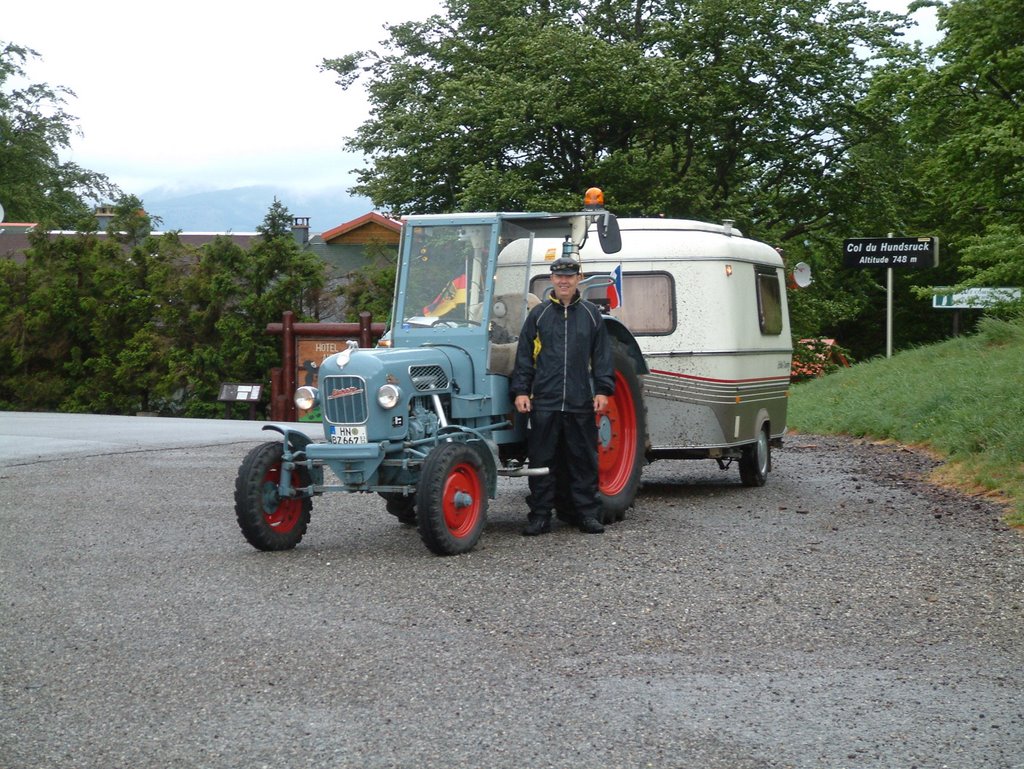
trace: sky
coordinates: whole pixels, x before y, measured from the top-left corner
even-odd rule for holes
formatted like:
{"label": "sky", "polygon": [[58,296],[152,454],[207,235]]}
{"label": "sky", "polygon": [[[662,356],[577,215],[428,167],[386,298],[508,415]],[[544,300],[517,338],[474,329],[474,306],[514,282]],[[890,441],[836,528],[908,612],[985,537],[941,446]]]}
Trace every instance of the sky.
{"label": "sky", "polygon": [[[34,49],[42,57],[26,63],[29,81],[70,88],[77,95],[67,105],[81,132],[63,158],[110,177],[125,193],[140,195],[155,189],[184,192],[268,184],[299,192],[355,184],[351,171],[362,159],[344,152],[343,143],[369,115],[364,89],[358,83],[345,92],[331,73],[318,71],[323,59],[374,47],[387,36],[383,25],[423,19],[442,10],[443,0],[370,0],[367,5],[351,0],[173,0],[83,2],[79,0],[26,0],[8,4],[0,13],[0,40]],[[935,43],[934,10],[915,13],[923,43]],[[867,0],[869,9],[905,12],[904,0]]]}
{"label": "sky", "polygon": [[427,18],[441,9],[441,0],[308,0],[269,1],[265,0],[101,0],[25,0],[6,4],[0,12],[0,40],[34,49],[42,57],[27,62],[28,80],[69,87],[77,96],[66,105],[82,132],[64,158],[106,175],[127,193],[138,194],[159,187],[175,189],[223,189],[260,184],[282,185],[292,190],[354,184],[350,171],[361,160],[342,153],[343,142],[369,114],[362,85],[342,90],[332,73],[318,70],[322,60],[377,46],[387,36],[383,25]]}

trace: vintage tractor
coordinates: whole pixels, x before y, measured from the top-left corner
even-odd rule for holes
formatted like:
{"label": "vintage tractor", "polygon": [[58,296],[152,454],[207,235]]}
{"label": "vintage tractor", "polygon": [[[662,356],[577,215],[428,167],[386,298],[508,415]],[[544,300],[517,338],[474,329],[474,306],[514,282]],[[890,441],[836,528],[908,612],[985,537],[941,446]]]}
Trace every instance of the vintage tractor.
{"label": "vintage tractor", "polygon": [[[388,348],[360,349],[354,344],[321,362],[317,388],[301,387],[295,394],[299,409],[321,409],[324,441],[313,441],[293,425],[266,425],[283,439],[255,446],[240,466],[235,493],[237,520],[246,539],[260,550],[284,550],[296,546],[307,530],[313,498],[328,492],[377,493],[386,501],[387,510],[405,524],[416,525],[423,541],[434,554],[465,554],[479,541],[486,519],[488,500],[496,495],[498,477],[548,472],[548,468],[529,467],[525,459],[526,420],[514,412],[508,388],[516,341],[528,307],[539,299],[528,291],[532,269],[563,254],[576,257],[587,238],[596,236],[607,254],[621,247],[617,222],[597,196],[576,213],[499,213],[408,216],[404,221]],[[629,330],[613,317],[604,318],[613,341],[617,388],[606,413],[598,415],[600,486],[606,524],[623,518],[639,487],[646,435],[639,375],[647,372],[643,357]],[[560,253],[530,247],[541,238],[560,238]],[[590,276],[581,290],[601,288],[610,282],[606,276]],[[564,518],[573,514],[563,502],[557,512]]]}

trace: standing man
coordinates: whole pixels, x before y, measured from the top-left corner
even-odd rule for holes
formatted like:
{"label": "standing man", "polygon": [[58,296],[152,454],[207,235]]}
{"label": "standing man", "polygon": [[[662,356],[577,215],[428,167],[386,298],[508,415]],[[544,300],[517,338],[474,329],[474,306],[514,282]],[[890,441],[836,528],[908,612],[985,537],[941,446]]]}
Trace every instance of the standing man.
{"label": "standing man", "polygon": [[[581,279],[579,262],[564,255],[550,264],[552,287],[543,301],[529,312],[520,334],[510,388],[518,412],[530,415],[531,426],[528,439],[528,454],[531,467],[549,467],[549,475],[529,476],[528,522],[522,533],[527,536],[541,535],[550,531],[557,479],[554,474],[556,465],[570,477],[561,479],[570,489],[574,508],[579,516],[579,529],[585,533],[601,533],[605,530],[599,518],[597,434],[594,412],[603,413],[614,390],[614,380],[609,339],[598,308],[580,297],[578,286]],[[565,461],[555,463],[559,454]]]}

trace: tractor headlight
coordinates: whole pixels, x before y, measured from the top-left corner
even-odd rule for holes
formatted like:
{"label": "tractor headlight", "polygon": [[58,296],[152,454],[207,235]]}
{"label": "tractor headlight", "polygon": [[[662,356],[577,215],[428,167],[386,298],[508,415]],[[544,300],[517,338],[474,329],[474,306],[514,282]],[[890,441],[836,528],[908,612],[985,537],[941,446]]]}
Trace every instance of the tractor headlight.
{"label": "tractor headlight", "polygon": [[392,409],[400,402],[402,395],[400,388],[394,384],[389,383],[381,386],[377,392],[377,401],[382,408],[387,409]]}
{"label": "tractor headlight", "polygon": [[310,386],[303,386],[296,389],[293,400],[296,406],[301,410],[307,411],[312,409],[318,404],[319,398],[317,389]]}

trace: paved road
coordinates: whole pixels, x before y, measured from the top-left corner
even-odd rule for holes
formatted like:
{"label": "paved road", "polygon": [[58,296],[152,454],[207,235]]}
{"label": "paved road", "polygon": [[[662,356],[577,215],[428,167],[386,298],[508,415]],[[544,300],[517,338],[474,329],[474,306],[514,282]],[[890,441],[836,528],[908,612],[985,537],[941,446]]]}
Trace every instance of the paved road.
{"label": "paved road", "polygon": [[[146,417],[102,416],[79,414],[46,414],[11,412],[0,412],[0,467],[68,457],[98,456],[170,448],[184,448],[220,445],[235,442],[271,440],[273,434],[261,431],[265,423],[235,420],[167,419]],[[311,437],[322,439],[323,435],[321,426],[306,423],[290,425],[305,430]]]}
{"label": "paved road", "polygon": [[13,769],[144,767],[279,768],[664,767],[743,769],[870,767],[1024,768],[1024,537],[1001,524],[996,508],[922,483],[931,461],[898,448],[795,435],[774,456],[774,473],[765,489],[747,489],[709,462],[658,462],[646,469],[644,491],[627,519],[599,537],[561,527],[545,538],[523,539],[523,482],[503,480],[479,549],[458,558],[436,558],[372,496],[329,495],[317,501],[307,539],[291,553],[258,553],[244,542],[234,520],[231,497],[236,469],[249,446],[266,438],[258,423],[0,414],[0,768]]}

